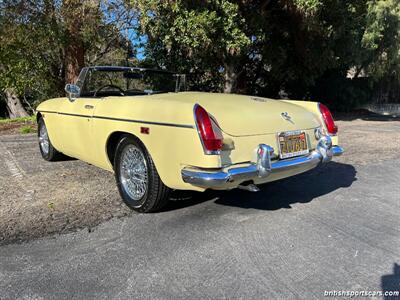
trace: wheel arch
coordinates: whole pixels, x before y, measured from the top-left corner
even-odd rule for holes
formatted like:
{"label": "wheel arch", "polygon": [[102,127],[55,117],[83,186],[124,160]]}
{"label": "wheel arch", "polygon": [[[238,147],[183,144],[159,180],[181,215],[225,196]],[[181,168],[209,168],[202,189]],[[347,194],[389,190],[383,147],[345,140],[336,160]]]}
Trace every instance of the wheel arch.
{"label": "wheel arch", "polygon": [[148,151],[146,147],[142,141],[135,135],[129,132],[121,131],[116,131],[112,133],[111,133],[108,138],[106,144],[106,152],[108,160],[112,167],[114,167],[114,159],[118,143],[125,136],[130,136],[134,138],[136,140]]}
{"label": "wheel arch", "polygon": [[36,118],[37,124],[39,121],[39,120],[43,118],[42,114],[39,112],[36,114]]}
{"label": "wheel arch", "polygon": [[220,162],[218,156],[205,156],[197,131],[190,129],[172,128],[164,126],[150,127],[150,134],[140,135],[140,130],[131,126],[120,127],[112,129],[106,133],[102,132],[103,137],[99,136],[98,142],[101,143],[101,147],[102,167],[110,171],[115,171],[114,159],[119,142],[124,135],[128,135],[140,143],[154,162],[154,166],[158,173],[163,183],[170,188],[177,189],[183,189],[202,190],[184,182],[181,175],[182,167],[187,165],[194,166],[200,166],[206,168],[215,168],[219,166]]}

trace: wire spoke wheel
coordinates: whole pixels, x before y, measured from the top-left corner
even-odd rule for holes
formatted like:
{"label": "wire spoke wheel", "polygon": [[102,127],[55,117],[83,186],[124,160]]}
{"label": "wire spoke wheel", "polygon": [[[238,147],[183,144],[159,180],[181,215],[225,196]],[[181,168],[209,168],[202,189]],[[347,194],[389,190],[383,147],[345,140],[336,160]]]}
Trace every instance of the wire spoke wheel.
{"label": "wire spoke wheel", "polygon": [[139,201],[146,195],[148,187],[148,175],[146,159],[144,155],[141,150],[134,145],[128,144],[123,150],[121,154],[120,167],[120,181],[123,188],[129,196],[135,201]]}
{"label": "wire spoke wheel", "polygon": [[43,153],[46,155],[49,153],[50,144],[47,130],[45,125],[43,124],[44,125],[40,126],[39,137],[39,144]]}
{"label": "wire spoke wheel", "polygon": [[124,134],[118,143],[114,159],[114,167],[117,186],[122,199],[129,208],[141,213],[153,212],[161,209],[168,202],[170,189],[164,185],[159,176],[152,159],[149,153],[143,144],[137,138]]}
{"label": "wire spoke wheel", "polygon": [[56,161],[62,158],[63,156],[62,154],[55,149],[51,142],[50,137],[49,137],[47,128],[43,119],[43,118],[39,117],[38,122],[38,142],[41,155],[44,160],[49,161]]}

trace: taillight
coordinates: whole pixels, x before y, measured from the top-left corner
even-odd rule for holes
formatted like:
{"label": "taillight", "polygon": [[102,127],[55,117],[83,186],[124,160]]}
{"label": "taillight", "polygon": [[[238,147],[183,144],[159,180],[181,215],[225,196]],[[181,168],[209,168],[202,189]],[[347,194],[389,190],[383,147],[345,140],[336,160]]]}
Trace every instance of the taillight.
{"label": "taillight", "polygon": [[322,115],[328,133],[333,135],[337,133],[338,132],[338,128],[335,124],[334,120],[330,111],[328,108],[328,107],[321,103],[319,103],[319,109]]}
{"label": "taillight", "polygon": [[218,128],[217,128],[205,109],[199,105],[196,104],[194,111],[195,119],[198,131],[206,154],[218,154],[221,149],[222,149],[223,141],[222,135]]}

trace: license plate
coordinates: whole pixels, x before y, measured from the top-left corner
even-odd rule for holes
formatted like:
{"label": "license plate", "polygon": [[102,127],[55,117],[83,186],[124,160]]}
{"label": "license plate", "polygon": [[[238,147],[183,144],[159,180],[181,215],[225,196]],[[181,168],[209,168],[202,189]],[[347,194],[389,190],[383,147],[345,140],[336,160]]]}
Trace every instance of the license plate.
{"label": "license plate", "polygon": [[287,132],[282,132],[278,134],[279,155],[281,159],[289,158],[297,156],[304,155],[309,153],[306,133],[303,131],[289,131]]}

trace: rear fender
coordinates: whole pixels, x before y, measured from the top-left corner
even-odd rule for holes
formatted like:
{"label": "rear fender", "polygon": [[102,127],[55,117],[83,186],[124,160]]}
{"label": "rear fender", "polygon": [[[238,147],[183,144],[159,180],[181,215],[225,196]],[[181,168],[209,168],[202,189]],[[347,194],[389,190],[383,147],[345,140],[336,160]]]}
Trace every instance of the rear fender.
{"label": "rear fender", "polygon": [[[315,115],[317,119],[326,132],[326,128],[325,123],[319,110],[318,103],[318,102],[307,101],[291,100],[280,100],[282,101],[300,106],[306,109]],[[331,135],[333,145],[338,145],[338,136],[337,134],[335,135]]]}

